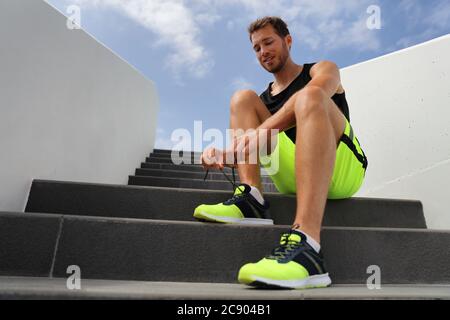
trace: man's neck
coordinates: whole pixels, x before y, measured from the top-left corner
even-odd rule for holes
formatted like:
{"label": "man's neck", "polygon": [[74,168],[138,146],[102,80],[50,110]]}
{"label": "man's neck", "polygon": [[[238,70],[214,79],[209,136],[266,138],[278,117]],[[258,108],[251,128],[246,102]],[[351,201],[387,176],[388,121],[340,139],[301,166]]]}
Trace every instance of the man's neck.
{"label": "man's neck", "polygon": [[279,73],[274,74],[275,80],[274,84],[272,86],[272,90],[276,92],[279,92],[283,90],[299,75],[303,68],[303,67],[304,66],[295,64],[290,58],[286,63],[283,69],[278,72]]}

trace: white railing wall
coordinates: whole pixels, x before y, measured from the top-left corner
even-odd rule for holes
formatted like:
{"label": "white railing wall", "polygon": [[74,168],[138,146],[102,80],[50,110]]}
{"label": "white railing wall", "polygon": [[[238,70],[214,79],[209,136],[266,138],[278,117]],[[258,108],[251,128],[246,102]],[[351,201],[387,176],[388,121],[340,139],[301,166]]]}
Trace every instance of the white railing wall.
{"label": "white railing wall", "polygon": [[67,28],[66,19],[61,13],[42,0],[1,0],[0,5],[0,210],[20,211],[24,209],[32,179],[45,179],[87,182],[126,184],[128,177],[152,149],[155,140],[158,105],[157,93],[154,84],[123,60],[82,30],[71,30]]}
{"label": "white railing wall", "polygon": [[450,34],[428,42],[346,68],[342,69],[342,81],[347,91],[352,124],[369,160],[369,165],[365,183],[357,196],[382,198],[417,199],[423,202],[426,219],[429,228],[438,229],[450,229],[450,212],[448,200],[450,199]]}

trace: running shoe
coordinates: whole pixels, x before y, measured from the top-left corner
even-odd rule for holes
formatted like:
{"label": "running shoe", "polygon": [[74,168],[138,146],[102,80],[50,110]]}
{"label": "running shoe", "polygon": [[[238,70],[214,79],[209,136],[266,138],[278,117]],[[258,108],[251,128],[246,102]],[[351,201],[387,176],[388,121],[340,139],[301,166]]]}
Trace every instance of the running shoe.
{"label": "running shoe", "polygon": [[236,186],[233,196],[228,200],[222,203],[210,205],[204,204],[197,207],[194,212],[194,218],[205,221],[214,222],[233,224],[245,224],[268,225],[273,225],[273,221],[270,217],[268,212],[269,206],[268,200],[262,204],[250,193],[251,187],[246,184],[241,184]]}
{"label": "running shoe", "polygon": [[280,245],[272,251],[272,253],[256,263],[250,263],[243,266],[240,270],[238,276],[238,281],[243,284],[258,287],[293,289],[322,288],[331,285],[331,280],[325,268],[323,256],[321,252],[317,253],[307,242],[307,238],[304,234],[297,230],[291,230],[290,232],[282,235]]}

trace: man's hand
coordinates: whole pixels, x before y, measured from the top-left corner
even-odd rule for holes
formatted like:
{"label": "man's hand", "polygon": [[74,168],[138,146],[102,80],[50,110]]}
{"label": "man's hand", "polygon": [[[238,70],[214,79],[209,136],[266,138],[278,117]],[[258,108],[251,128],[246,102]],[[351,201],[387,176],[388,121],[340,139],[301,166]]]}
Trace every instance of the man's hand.
{"label": "man's hand", "polygon": [[[234,137],[233,142],[228,152],[236,156],[237,161],[241,164],[244,160],[245,163],[250,162],[249,155],[257,156],[258,146],[258,139],[259,141],[258,135],[256,131],[252,131],[244,134],[238,137]],[[248,164],[254,164],[253,162]]]}
{"label": "man's hand", "polygon": [[[224,150],[213,148],[209,148],[203,151],[200,161],[205,169],[222,169],[225,167],[236,167],[236,164],[258,164],[258,156],[260,151],[270,145],[268,137],[270,130],[260,129],[251,130],[238,137],[234,137],[230,147]],[[276,134],[279,130],[272,130]]]}
{"label": "man's hand", "polygon": [[[218,169],[222,170],[225,167],[234,167],[236,163],[227,163],[226,161],[226,157],[227,151],[214,148],[209,148],[204,150],[201,156],[200,161],[204,168],[207,169]],[[229,157],[229,159],[233,159],[231,158]]]}
{"label": "man's hand", "polygon": [[267,146],[270,145],[269,130],[261,129],[256,129],[254,130],[249,130],[244,134],[238,137],[234,137],[231,147],[227,149],[226,154],[234,156],[235,161],[240,164],[244,163],[247,164],[258,164],[258,158],[262,150],[267,149]]}

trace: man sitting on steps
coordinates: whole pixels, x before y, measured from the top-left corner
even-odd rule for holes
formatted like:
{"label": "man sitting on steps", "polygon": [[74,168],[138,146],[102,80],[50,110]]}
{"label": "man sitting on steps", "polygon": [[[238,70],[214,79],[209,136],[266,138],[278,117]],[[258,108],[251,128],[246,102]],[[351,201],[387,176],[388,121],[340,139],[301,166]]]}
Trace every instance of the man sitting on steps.
{"label": "man sitting on steps", "polygon": [[[357,192],[362,184],[367,166],[367,159],[351,127],[348,107],[338,68],[335,64],[329,61],[300,65],[293,62],[290,55],[292,40],[285,22],[277,17],[264,17],[249,25],[249,36],[258,60],[263,68],[274,75],[275,79],[260,96],[249,90],[237,91],[231,100],[230,124],[232,129],[255,129],[254,133],[247,133],[235,136],[235,143],[227,150],[207,149],[202,153],[201,160],[205,168],[220,168],[236,164],[226,162],[228,154],[243,153],[248,156],[253,150],[251,146],[261,142],[256,152],[269,147],[270,143],[262,144],[265,139],[277,139],[275,148],[269,150],[269,164],[277,160],[278,172],[269,173],[279,193],[297,195],[297,205],[294,223],[288,233],[282,235],[280,245],[259,262],[246,264],[239,271],[238,280],[242,283],[257,286],[273,286],[287,288],[302,288],[325,287],[331,285],[331,280],[325,268],[320,243],[321,226],[327,199],[340,199],[349,198]],[[237,165],[241,184],[236,189],[232,198],[220,204],[197,206],[193,217],[202,220],[226,223],[273,224],[267,215],[268,203],[263,198],[259,164],[246,163]],[[278,129],[279,133],[274,135],[271,129]]]}

